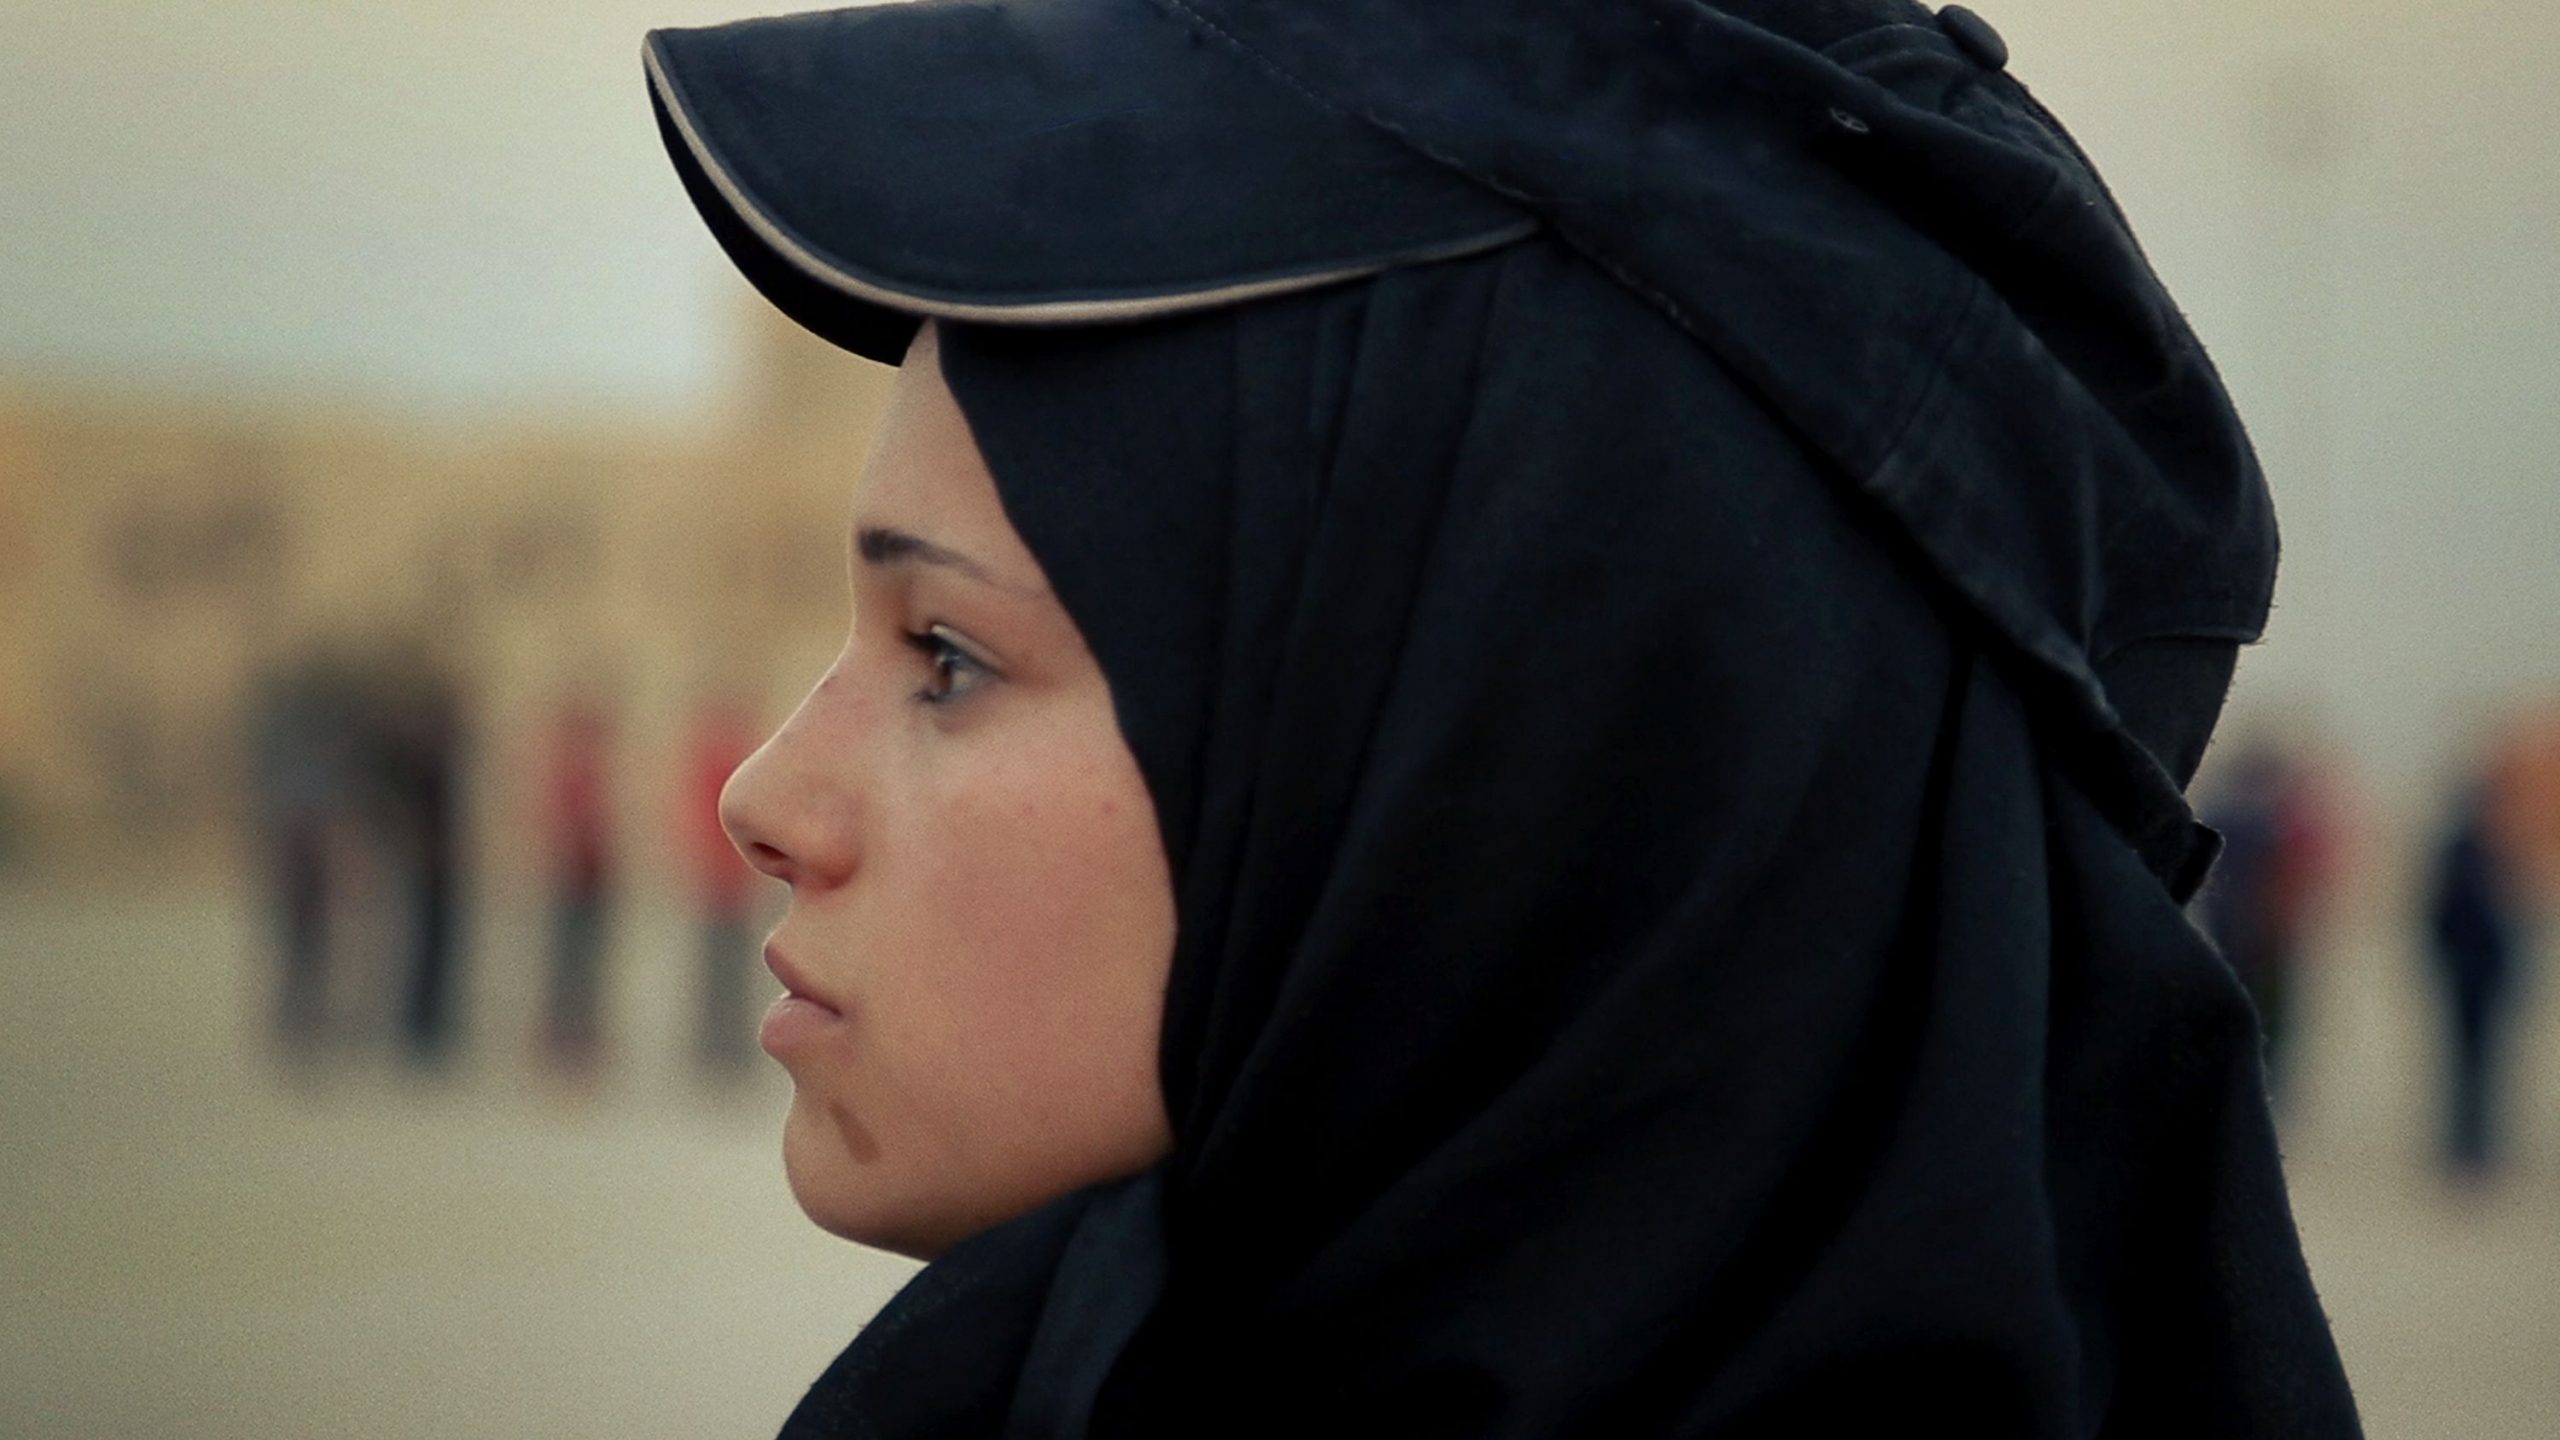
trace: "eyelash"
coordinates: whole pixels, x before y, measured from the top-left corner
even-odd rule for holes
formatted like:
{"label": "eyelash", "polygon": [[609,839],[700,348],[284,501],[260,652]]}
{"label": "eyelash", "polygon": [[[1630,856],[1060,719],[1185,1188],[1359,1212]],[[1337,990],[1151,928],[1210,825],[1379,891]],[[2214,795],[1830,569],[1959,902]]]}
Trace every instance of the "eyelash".
{"label": "eyelash", "polygon": [[[937,626],[923,631],[907,633],[906,639],[910,646],[930,658],[938,675],[946,680],[962,668],[981,676],[990,676],[994,673],[985,664],[943,635]],[[927,705],[945,705],[972,693],[977,686],[936,691],[930,687],[917,691],[914,698]]]}

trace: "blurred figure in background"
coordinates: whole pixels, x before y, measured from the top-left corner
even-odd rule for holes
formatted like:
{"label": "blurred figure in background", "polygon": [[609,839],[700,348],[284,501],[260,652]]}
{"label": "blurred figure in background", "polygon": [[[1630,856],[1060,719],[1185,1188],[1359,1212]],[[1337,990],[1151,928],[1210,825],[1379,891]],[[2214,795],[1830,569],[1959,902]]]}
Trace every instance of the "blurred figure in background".
{"label": "blurred figure in background", "polygon": [[604,1041],[601,1008],[604,915],[612,876],[611,817],[608,756],[611,726],[601,705],[584,696],[570,700],[558,715],[546,761],[544,832],[550,861],[552,944],[543,1036],[544,1054],[557,1069],[576,1075],[591,1074],[601,1062]]}
{"label": "blurred figure in background", "polygon": [[251,709],[249,770],[255,851],[260,857],[279,961],[273,1018],[276,1039],[288,1059],[308,1059],[327,1041],[332,964],[331,930],[344,886],[342,847],[355,777],[359,706],[352,682],[342,669],[316,654],[272,671],[254,686]]}
{"label": "blurred figure in background", "polygon": [[394,666],[376,694],[368,727],[367,757],[379,806],[383,846],[408,915],[408,961],[400,1015],[401,1036],[411,1060],[426,1065],[449,1059],[460,1027],[455,998],[460,984],[461,799],[464,735],[455,683],[446,667],[422,656]]}
{"label": "blurred figure in background", "polygon": [[2541,910],[2560,898],[2560,700],[2548,700],[2520,708],[2506,726],[2492,766],[2498,785],[2497,827],[2515,868],[2520,901],[2530,909]]}
{"label": "blurred figure in background", "polygon": [[2200,898],[2200,919],[2249,992],[2262,1025],[2268,1086],[2273,1094],[2282,1093],[2293,1046],[2296,981],[2312,928],[2335,880],[2339,845],[2335,806],[2310,758],[2263,737],[2246,745],[2203,811],[2203,819],[2224,835],[2225,847]]}
{"label": "blurred figure in background", "polygon": [[2537,911],[2560,892],[2560,707],[2548,702],[2516,710],[2498,727],[2476,781],[2462,790],[2428,873],[2424,926],[2446,1000],[2448,1059],[2443,1163],[2456,1181],[2478,1181],[2494,1175],[2503,1158],[2501,1127],[2505,1076],[2514,1066],[2507,1049]]}
{"label": "blurred figure in background", "polygon": [[701,949],[695,1053],[706,1074],[723,1081],[742,1074],[755,1052],[748,998],[755,957],[749,916],[751,872],[722,827],[718,813],[720,796],[729,778],[755,747],[758,730],[742,706],[721,700],[702,709],[688,738],[678,839],[693,875]]}
{"label": "blurred figure in background", "polygon": [[2433,971],[2443,987],[2449,1021],[2446,1121],[2441,1159],[2455,1180],[2473,1181],[2489,1177],[2496,1165],[2497,1043],[2513,989],[2518,929],[2512,878],[2494,822],[2497,798],[2493,782],[2484,782],[2461,795],[2430,870],[2425,929],[2433,950]]}

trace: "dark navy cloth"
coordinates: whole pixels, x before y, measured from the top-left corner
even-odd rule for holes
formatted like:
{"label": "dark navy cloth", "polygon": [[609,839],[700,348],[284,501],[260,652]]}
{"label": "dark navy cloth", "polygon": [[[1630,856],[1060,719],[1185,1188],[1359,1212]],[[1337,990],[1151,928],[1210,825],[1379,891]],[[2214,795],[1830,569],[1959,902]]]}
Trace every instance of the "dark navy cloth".
{"label": "dark navy cloth", "polygon": [[[2213,849],[2182,795],[2274,583],[2274,525],[2258,467],[2214,372],[2077,148],[2005,71],[1987,28],[1890,0],[1587,5],[1541,0],[1092,0],[926,4],[859,25],[917,73],[906,96],[1005,96],[962,128],[1001,156],[1052,143],[1040,106],[1086,93],[1075,28],[1158,24],[1111,85],[1164,103],[1093,123],[1088,214],[1072,168],[1038,181],[845,97],[846,21],[691,32],[652,51],[662,125],[697,202],[768,295],[823,334],[875,354],[938,315],[944,367],[1013,519],[1102,664],[1165,837],[1180,919],[1159,1062],[1177,1138],[1165,1164],[983,1233],[930,1265],[811,1391],[791,1436],[1798,1436],[1943,1425],[1987,1435],[2353,1436],[2355,1411],[2293,1231],[2245,994],[2181,911]],[[1188,254],[1259,257],[1227,276],[1144,260],[1093,278],[1145,159],[1217,222]],[[1333,144],[1367,209],[1238,240],[1258,175],[1303,178]],[[1198,76],[1219,75],[1252,121],[1213,167]],[[970,223],[864,209],[905,168]],[[898,237],[947,232],[932,277],[901,279]]]}

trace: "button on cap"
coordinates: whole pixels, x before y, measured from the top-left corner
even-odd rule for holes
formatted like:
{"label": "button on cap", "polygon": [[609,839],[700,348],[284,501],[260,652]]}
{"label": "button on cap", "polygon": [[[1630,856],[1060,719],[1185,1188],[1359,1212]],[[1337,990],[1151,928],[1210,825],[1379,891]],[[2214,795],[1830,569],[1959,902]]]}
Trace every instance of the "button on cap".
{"label": "button on cap", "polygon": [[1937,12],[1936,18],[1941,29],[1956,45],[1982,66],[1994,70],[2003,69],[2008,62],[2009,54],[2005,41],[1989,22],[1970,9],[1959,5],[1948,5]]}

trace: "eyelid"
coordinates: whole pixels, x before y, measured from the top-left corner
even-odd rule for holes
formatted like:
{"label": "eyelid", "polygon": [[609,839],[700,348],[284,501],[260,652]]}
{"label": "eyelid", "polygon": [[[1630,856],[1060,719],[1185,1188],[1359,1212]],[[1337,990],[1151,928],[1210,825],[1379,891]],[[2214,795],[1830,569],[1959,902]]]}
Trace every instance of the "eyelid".
{"label": "eyelid", "polygon": [[942,641],[963,654],[973,662],[992,672],[997,668],[994,663],[982,649],[948,625],[940,622],[935,622],[926,626],[923,634]]}
{"label": "eyelid", "polygon": [[[905,633],[906,642],[940,671],[945,650],[957,657],[962,664],[992,680],[1003,679],[1002,671],[961,635],[946,625],[934,622],[923,630]],[[972,683],[937,694],[930,686],[917,692],[916,699],[930,705],[946,704],[974,693],[977,683]]]}

